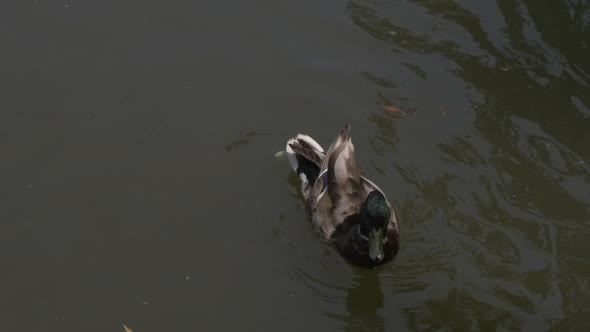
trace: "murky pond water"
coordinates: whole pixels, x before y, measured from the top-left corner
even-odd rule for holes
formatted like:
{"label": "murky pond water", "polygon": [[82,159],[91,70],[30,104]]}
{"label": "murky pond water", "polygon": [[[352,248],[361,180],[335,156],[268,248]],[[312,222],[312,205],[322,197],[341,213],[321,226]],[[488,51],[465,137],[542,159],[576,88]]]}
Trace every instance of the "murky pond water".
{"label": "murky pond water", "polygon": [[[355,331],[444,330],[587,330],[590,326],[590,5],[587,1],[319,1],[287,2],[264,1],[32,1],[0,4],[0,149],[2,156],[0,183],[0,331],[121,331],[124,323],[136,332],[211,330],[269,331],[334,330]],[[287,161],[273,157],[293,134],[305,131],[327,146],[345,121],[351,121],[357,155],[366,175],[382,186],[398,211],[401,233],[400,255],[388,265],[370,271],[351,266],[313,232]],[[393,105],[406,114],[384,110],[380,104]]]}

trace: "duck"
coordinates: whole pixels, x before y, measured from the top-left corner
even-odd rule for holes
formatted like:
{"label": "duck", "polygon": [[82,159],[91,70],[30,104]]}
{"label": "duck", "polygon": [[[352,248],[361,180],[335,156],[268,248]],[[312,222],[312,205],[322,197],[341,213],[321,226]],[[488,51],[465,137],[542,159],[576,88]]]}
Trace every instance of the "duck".
{"label": "duck", "polygon": [[363,175],[354,155],[354,146],[351,139],[351,125],[347,122],[340,130],[336,138],[326,152],[321,145],[308,135],[299,134],[288,140],[285,150],[291,167],[300,180],[302,194],[314,228],[321,238],[333,246],[348,261],[359,266],[373,268],[391,261],[397,255],[399,244],[398,224],[395,212],[382,190],[374,183]]}

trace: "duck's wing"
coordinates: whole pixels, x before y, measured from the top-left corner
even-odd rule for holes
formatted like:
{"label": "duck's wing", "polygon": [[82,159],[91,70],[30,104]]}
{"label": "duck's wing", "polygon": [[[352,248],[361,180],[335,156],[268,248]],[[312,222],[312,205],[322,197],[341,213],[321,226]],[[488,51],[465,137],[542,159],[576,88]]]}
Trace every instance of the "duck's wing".
{"label": "duck's wing", "polygon": [[297,174],[301,182],[301,190],[303,195],[306,200],[310,198],[310,193],[319,174],[325,153],[322,147],[313,139],[307,135],[299,134],[287,142],[286,149],[287,155],[292,168]]}
{"label": "duck's wing", "polygon": [[327,184],[319,198],[323,198],[324,195],[328,195],[331,205],[331,220],[334,227],[341,223],[349,216],[358,212],[363,202],[366,197],[366,193],[361,183],[360,169],[354,157],[354,147],[351,140],[350,125],[348,122],[341,130],[334,142],[330,147],[323,161],[320,173],[320,178],[326,179]]}
{"label": "duck's wing", "polygon": [[335,226],[332,220],[332,202],[329,195],[327,193],[327,185],[325,181],[326,177],[321,175],[320,175],[312,190],[311,197],[312,201],[310,205],[312,210],[312,221],[314,226],[322,238],[327,240],[330,239],[335,230]]}
{"label": "duck's wing", "polygon": [[296,172],[301,160],[299,159],[304,158],[316,165],[319,169],[322,165],[325,153],[323,149],[314,139],[307,135],[299,134],[287,142],[286,151],[291,165]]}

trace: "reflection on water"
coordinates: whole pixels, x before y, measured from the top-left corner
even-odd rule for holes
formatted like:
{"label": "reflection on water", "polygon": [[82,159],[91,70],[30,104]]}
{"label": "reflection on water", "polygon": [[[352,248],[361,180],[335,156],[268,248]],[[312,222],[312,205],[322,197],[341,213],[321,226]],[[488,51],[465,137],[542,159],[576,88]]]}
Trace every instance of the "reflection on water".
{"label": "reflection on water", "polygon": [[379,278],[379,270],[371,270],[367,271],[355,270],[356,274],[353,279],[352,283],[352,287],[347,290],[346,309],[349,315],[348,322],[347,331],[382,331],[384,327],[383,319],[381,310],[384,302],[384,296],[381,289]]}
{"label": "reflection on water", "polygon": [[[382,310],[384,303],[384,295],[381,289],[379,277],[381,270],[367,270],[350,266],[350,269],[331,270],[331,273],[344,273],[339,279],[322,272],[321,278],[309,274],[299,267],[291,266],[290,273],[294,279],[302,282],[323,303],[317,307],[327,316],[342,322],[342,328],[347,331],[383,331],[385,327],[384,322],[384,314]],[[329,263],[316,261],[316,264],[329,265]],[[352,271],[352,276],[348,273]]]}
{"label": "reflection on water", "polygon": [[[345,11],[356,26],[403,56],[407,54],[441,56],[451,61],[454,74],[463,80],[467,92],[475,102],[460,121],[471,122],[470,129],[458,135],[447,133],[432,151],[437,158],[438,171],[412,165],[395,157],[398,135],[395,128],[408,124],[385,119],[383,115],[371,114],[368,119],[376,124],[376,131],[368,141],[379,157],[373,169],[384,176],[383,164],[392,159],[395,168],[405,181],[416,189],[416,196],[401,200],[402,222],[414,223],[404,235],[406,247],[390,273],[406,269],[403,252],[412,251],[415,244],[436,243],[430,247],[435,270],[448,271],[441,281],[450,285],[441,297],[429,299],[426,307],[414,312],[409,323],[415,329],[450,327],[457,329],[518,328],[524,327],[544,329],[559,322],[567,326],[573,322],[564,311],[580,302],[580,297],[570,289],[578,287],[587,273],[573,269],[567,261],[590,262],[581,252],[568,250],[566,242],[587,250],[587,245],[572,237],[572,231],[590,235],[587,222],[590,216],[590,192],[588,188],[590,151],[586,143],[590,137],[590,126],[584,110],[590,93],[590,65],[587,49],[590,6],[586,3],[552,2],[552,11],[530,2],[497,1],[497,8],[490,3],[478,6],[446,1],[415,1],[403,4],[419,14],[420,24],[399,16],[391,4],[368,4],[349,2]],[[401,85],[395,78],[372,71],[362,75],[392,98],[404,92],[396,88]],[[418,64],[402,62],[418,82],[429,78],[427,72]],[[559,26],[550,23],[555,14],[570,23],[557,39]],[[423,101],[412,99],[420,115],[426,111]],[[449,115],[457,120],[456,113],[450,110]]]}

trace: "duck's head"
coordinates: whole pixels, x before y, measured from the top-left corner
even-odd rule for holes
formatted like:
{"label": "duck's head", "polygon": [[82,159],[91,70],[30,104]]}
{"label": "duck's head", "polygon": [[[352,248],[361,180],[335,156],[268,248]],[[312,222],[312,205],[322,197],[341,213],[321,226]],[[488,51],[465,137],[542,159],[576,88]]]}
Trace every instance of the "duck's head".
{"label": "duck's head", "polygon": [[389,223],[391,214],[389,206],[385,197],[380,191],[376,190],[370,192],[360,210],[360,221],[359,232],[362,237],[368,241],[369,255],[372,260],[377,263],[381,261],[384,257],[384,252],[383,247],[386,240],[386,230]]}

